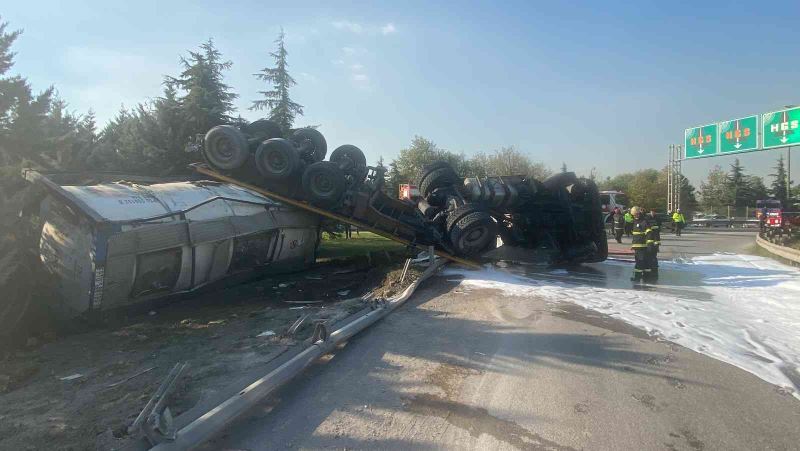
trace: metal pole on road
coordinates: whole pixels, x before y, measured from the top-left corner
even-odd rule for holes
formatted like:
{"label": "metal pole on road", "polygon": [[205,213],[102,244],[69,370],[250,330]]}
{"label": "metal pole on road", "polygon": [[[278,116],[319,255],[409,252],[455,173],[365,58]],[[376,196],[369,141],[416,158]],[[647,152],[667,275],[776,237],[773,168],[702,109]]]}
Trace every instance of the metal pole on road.
{"label": "metal pole on road", "polygon": [[792,210],[791,203],[791,186],[792,182],[791,177],[791,154],[792,146],[787,148],[787,180],[786,184],[787,186],[787,190],[786,197],[790,204],[789,209]]}

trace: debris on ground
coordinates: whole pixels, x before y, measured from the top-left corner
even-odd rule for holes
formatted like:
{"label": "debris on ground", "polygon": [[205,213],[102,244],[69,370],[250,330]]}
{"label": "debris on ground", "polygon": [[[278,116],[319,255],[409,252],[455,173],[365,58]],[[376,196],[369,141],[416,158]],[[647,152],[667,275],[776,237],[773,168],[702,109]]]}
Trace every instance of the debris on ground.
{"label": "debris on ground", "polygon": [[[371,292],[380,297],[387,297],[400,291],[422,273],[412,266],[403,285],[398,283],[404,264],[404,254],[390,258],[335,260],[319,264],[309,271],[269,278],[198,294],[188,299],[174,300],[102,322],[73,328],[70,333],[36,335],[32,341],[0,354],[0,449],[120,449],[134,439],[127,430],[176,362],[185,361],[190,365],[169,399],[171,414],[176,417],[220,393],[244,375],[263,375],[261,369],[311,336],[317,321],[334,323],[364,309],[363,295]],[[351,297],[344,300],[337,292],[348,290]]]}

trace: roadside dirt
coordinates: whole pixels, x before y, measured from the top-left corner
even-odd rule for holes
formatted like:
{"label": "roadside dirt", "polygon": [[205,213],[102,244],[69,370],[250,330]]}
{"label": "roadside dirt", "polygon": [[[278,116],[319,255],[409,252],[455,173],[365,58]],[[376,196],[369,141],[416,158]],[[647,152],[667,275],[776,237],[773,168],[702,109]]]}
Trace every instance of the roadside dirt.
{"label": "roadside dirt", "polygon": [[[29,338],[26,347],[5,353],[0,361],[0,449],[62,449],[67,450],[116,449],[132,441],[126,430],[176,362],[188,362],[189,366],[169,404],[175,417],[190,409],[203,399],[229,385],[233,379],[257,370],[303,342],[312,333],[312,321],[319,318],[334,322],[365,308],[361,296],[369,292],[385,298],[401,290],[419,276],[419,271],[412,267],[403,284],[399,283],[403,262],[402,256],[395,255],[390,258],[323,262],[310,271],[267,278],[183,300],[69,335]],[[307,314],[311,315],[292,337],[285,332],[297,319]]]}

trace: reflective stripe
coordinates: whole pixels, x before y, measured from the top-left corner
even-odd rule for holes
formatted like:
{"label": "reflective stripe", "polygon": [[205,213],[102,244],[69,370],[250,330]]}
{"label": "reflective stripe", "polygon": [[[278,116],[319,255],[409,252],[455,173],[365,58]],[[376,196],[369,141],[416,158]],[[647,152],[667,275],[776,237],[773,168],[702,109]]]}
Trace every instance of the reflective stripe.
{"label": "reflective stripe", "polygon": [[658,226],[652,226],[651,229],[653,230],[657,230],[661,228]]}
{"label": "reflective stripe", "polygon": [[651,272],[651,269],[645,269],[644,272]]}
{"label": "reflective stripe", "polygon": [[633,235],[644,235],[644,232],[633,231],[633,233],[632,231]]}
{"label": "reflective stripe", "polygon": [[643,270],[637,269],[632,270],[635,272],[633,273],[638,273],[643,272]]}
{"label": "reflective stripe", "polygon": [[653,231],[651,230],[653,229],[649,228],[647,229],[646,229],[644,233],[647,234],[647,233],[651,233]]}
{"label": "reflective stripe", "polygon": [[640,248],[647,248],[647,245],[645,244],[634,244],[630,247],[633,249]]}
{"label": "reflective stripe", "polygon": [[646,243],[648,244],[652,244],[656,242],[653,240],[647,240]]}
{"label": "reflective stripe", "polygon": [[660,241],[654,241],[654,244],[659,245],[661,244]]}

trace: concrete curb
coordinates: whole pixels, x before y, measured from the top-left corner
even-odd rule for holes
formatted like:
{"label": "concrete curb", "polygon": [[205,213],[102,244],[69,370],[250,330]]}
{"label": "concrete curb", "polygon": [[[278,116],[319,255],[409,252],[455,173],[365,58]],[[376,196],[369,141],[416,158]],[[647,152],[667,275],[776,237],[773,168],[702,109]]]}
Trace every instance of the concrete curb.
{"label": "concrete curb", "polygon": [[783,246],[778,245],[771,243],[757,235],[756,240],[757,245],[766,250],[785,259],[789,260],[796,263],[800,264],[800,250],[797,250]]}

